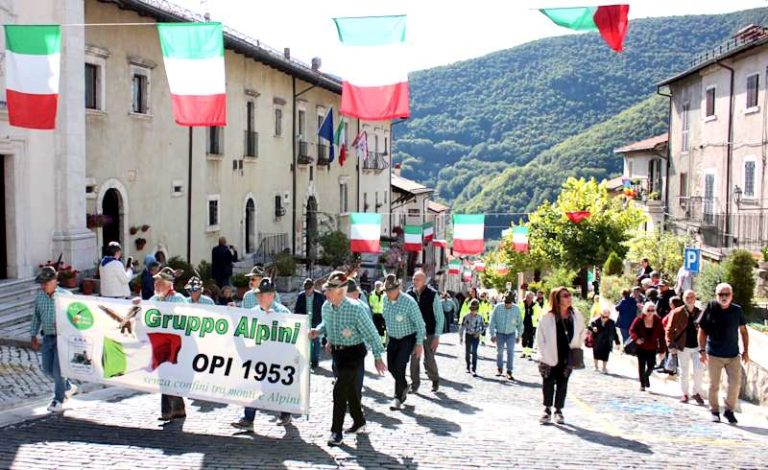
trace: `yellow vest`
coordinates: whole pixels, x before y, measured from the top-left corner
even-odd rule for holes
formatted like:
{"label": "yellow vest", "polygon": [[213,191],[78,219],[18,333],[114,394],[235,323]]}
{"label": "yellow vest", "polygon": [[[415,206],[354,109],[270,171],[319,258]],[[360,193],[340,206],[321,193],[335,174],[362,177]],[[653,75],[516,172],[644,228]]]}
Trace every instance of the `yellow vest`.
{"label": "yellow vest", "polygon": [[[533,314],[532,323],[533,327],[537,327],[540,319],[542,315],[542,309],[540,305],[536,302],[534,302],[533,307]],[[526,311],[525,306],[525,302],[521,301],[518,305],[523,319],[525,318],[525,313]]]}
{"label": "yellow vest", "polygon": [[374,290],[369,296],[369,303],[373,314],[383,314],[384,304],[383,300],[385,293],[377,294]]}

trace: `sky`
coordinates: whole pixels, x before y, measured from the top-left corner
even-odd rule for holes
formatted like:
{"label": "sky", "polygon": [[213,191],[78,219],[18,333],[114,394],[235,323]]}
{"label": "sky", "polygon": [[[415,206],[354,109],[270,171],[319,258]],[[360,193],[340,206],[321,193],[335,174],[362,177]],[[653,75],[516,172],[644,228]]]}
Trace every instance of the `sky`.
{"label": "sky", "polygon": [[[599,5],[595,0],[473,0],[460,2],[445,0],[168,0],[197,12],[209,12],[212,20],[220,21],[280,51],[289,46],[293,57],[309,63],[313,57],[321,57],[323,71],[333,73],[345,67],[344,57],[332,19],[339,16],[356,16],[398,14],[407,14],[407,61],[409,71],[420,70],[480,56],[541,38],[569,34],[578,34],[557,26],[536,10],[540,8]],[[759,7],[768,7],[768,0],[637,0],[630,3],[630,19],[695,14],[714,14]],[[609,1],[601,4],[619,3]]]}

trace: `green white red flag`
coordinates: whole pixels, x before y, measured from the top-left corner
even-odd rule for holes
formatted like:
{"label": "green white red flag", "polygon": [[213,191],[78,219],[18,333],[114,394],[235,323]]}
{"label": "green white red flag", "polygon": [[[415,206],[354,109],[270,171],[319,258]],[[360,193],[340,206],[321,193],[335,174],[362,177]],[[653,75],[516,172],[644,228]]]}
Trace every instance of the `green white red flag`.
{"label": "green white red flag", "polygon": [[433,247],[443,248],[447,248],[448,244],[447,240],[441,239],[433,239],[431,243]]}
{"label": "green white red flag", "polygon": [[432,222],[427,222],[423,224],[423,227],[424,241],[429,242],[431,242],[434,238],[434,227]]}
{"label": "green white red flag", "polygon": [[484,214],[457,214],[453,216],[453,248],[454,252],[468,255],[474,255],[481,254],[484,249]]}
{"label": "green white red flag", "polygon": [[540,11],[557,25],[579,31],[598,31],[609,47],[618,52],[623,51],[623,43],[628,27],[628,20],[629,4],[624,4],[602,6],[540,9]]}
{"label": "green white red flag", "polygon": [[352,213],[350,216],[350,237],[351,251],[357,253],[378,253],[380,249],[381,223],[381,214],[373,213]]}
{"label": "green white red flag", "polygon": [[406,15],[391,16],[346,17],[334,19],[340,41],[346,50],[346,65],[341,72],[342,82],[342,91],[341,114],[361,119],[375,121],[409,117],[409,101],[407,65],[403,59],[405,54]]}
{"label": "green white red flag", "polygon": [[6,97],[10,125],[17,127],[30,129],[49,130],[55,127],[59,89],[61,40],[60,27],[55,25],[5,25],[6,52],[5,56],[6,72]]}
{"label": "green white red flag", "polygon": [[422,227],[418,225],[406,225],[404,229],[404,250],[406,251],[417,252],[422,250]]}
{"label": "green white red flag", "polygon": [[485,270],[485,263],[481,260],[476,260],[473,267],[475,272],[484,272]]}
{"label": "green white red flag", "polygon": [[226,126],[226,87],[222,23],[160,23],[158,27],[160,42],[171,95],[174,118],[177,124],[184,126]]}
{"label": "green white red flag", "polygon": [[340,121],[335,133],[334,138],[334,144],[339,150],[339,164],[341,167],[345,163],[347,154],[346,139],[346,124],[344,120],[340,119]]}
{"label": "green white red flag", "polygon": [[529,248],[528,239],[528,226],[515,226],[513,229],[513,244],[515,251],[522,252],[527,252]]}
{"label": "green white red flag", "polygon": [[509,271],[509,267],[505,264],[501,263],[494,266],[494,269],[493,267],[495,273],[500,276],[504,276],[508,274],[510,270]]}
{"label": "green white red flag", "polygon": [[449,261],[448,266],[448,274],[451,275],[459,275],[461,270],[461,261],[458,259],[454,259]]}

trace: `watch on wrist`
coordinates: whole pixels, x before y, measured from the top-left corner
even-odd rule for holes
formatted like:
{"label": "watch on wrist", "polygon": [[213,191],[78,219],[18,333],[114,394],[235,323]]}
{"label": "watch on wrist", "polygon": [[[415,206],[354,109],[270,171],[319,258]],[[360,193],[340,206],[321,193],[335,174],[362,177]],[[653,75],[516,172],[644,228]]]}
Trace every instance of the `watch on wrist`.
{"label": "watch on wrist", "polygon": [[706,353],[706,350],[704,349],[700,349],[699,351],[700,355],[702,353]]}

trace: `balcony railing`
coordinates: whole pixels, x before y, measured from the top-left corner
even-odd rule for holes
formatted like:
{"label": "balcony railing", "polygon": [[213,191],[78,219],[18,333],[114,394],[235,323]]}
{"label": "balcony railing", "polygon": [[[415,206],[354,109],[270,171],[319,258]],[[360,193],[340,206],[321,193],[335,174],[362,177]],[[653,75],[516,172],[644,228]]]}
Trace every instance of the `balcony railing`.
{"label": "balcony railing", "polygon": [[369,170],[380,171],[388,168],[388,163],[385,157],[387,156],[383,153],[377,152],[369,152],[368,159],[363,161],[363,170]]}
{"label": "balcony railing", "polygon": [[740,248],[754,251],[758,251],[768,244],[768,209],[738,210],[726,215],[719,199],[713,198],[690,197],[680,199],[678,207],[671,207],[672,217],[672,222],[684,223],[688,226],[698,227],[704,245],[713,248]]}
{"label": "balcony railing", "polygon": [[244,133],[244,156],[251,157],[258,157],[258,132],[245,130]]}
{"label": "balcony railing", "polygon": [[328,145],[319,143],[317,145],[317,165],[330,165],[328,148],[329,149]]}
{"label": "balcony railing", "polygon": [[311,160],[313,158],[312,157],[309,152],[309,142],[303,140],[299,140],[298,143],[298,156],[301,161],[302,157],[303,159],[307,159]]}

